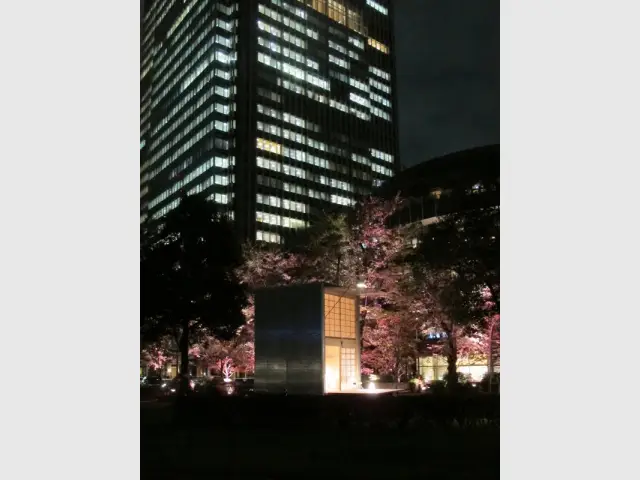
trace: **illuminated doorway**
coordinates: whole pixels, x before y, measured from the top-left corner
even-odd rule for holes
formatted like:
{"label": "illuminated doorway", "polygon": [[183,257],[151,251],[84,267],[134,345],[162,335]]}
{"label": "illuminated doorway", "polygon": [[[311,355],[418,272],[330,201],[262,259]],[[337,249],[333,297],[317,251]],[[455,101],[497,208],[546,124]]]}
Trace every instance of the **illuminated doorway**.
{"label": "illuminated doorway", "polygon": [[357,388],[356,375],[356,369],[355,348],[341,348],[341,362],[340,366],[341,378],[341,390],[351,390]]}
{"label": "illuminated doorway", "polygon": [[335,392],[340,390],[340,346],[325,345],[325,392]]}
{"label": "illuminated doorway", "polygon": [[356,331],[356,299],[352,297],[346,297],[325,292],[324,296],[325,326],[325,392],[336,392],[355,389],[359,387],[358,375],[359,365]]}

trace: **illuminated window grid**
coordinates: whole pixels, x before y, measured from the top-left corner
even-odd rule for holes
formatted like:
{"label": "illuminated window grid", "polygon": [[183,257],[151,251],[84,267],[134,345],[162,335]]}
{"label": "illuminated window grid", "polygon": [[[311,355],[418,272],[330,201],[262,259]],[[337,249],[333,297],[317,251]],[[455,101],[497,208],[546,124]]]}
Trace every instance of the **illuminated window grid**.
{"label": "illuminated window grid", "polygon": [[370,37],[368,39],[368,44],[374,48],[386,54],[390,53],[389,52],[389,47],[384,44]]}
{"label": "illuminated window grid", "polygon": [[351,298],[339,297],[335,295],[325,294],[324,299],[325,307],[325,336],[328,337],[350,339],[355,339],[355,301]]}
{"label": "illuminated window grid", "polygon": [[363,23],[361,12],[347,8],[343,0],[297,0],[301,3],[305,4],[320,13],[343,25],[347,26],[350,29],[363,35],[367,34],[366,29]]}
{"label": "illuminated window grid", "polygon": [[355,348],[341,348],[341,379],[343,384],[348,387],[354,382],[355,382],[356,376]]}

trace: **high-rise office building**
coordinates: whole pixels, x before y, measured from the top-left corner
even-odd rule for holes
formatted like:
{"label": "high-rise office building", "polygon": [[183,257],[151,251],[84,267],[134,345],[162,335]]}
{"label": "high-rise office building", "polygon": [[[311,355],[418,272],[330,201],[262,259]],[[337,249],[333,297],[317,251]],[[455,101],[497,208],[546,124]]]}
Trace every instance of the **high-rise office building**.
{"label": "high-rise office building", "polygon": [[291,232],[307,226],[318,212],[333,206],[350,206],[398,170],[393,31],[393,10],[389,0],[147,0],[142,24],[141,51],[141,222],[158,220],[178,204],[181,193],[204,192],[232,217],[241,237],[279,243]]}

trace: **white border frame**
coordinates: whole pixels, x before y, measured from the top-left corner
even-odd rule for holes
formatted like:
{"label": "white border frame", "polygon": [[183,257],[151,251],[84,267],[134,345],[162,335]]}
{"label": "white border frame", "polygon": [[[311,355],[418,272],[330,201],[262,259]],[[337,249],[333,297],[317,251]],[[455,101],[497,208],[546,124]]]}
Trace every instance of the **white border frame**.
{"label": "white border frame", "polygon": [[520,2],[501,0],[501,144],[502,230],[501,381],[501,474],[504,479],[579,478],[630,478],[636,467],[637,410],[635,353],[638,335],[637,290],[638,245],[637,226],[637,147],[640,80],[637,57],[640,38],[637,22],[640,6],[634,2],[612,1],[604,3],[569,1]]}
{"label": "white border frame", "polygon": [[[136,478],[139,474],[138,386],[139,246],[139,14],[136,2],[87,2],[61,0],[54,2],[7,2],[3,9],[1,110],[3,155],[1,300],[3,380],[2,436],[6,446],[0,468],[0,478],[44,478],[62,471],[67,479]],[[521,2],[502,0],[501,138],[503,203],[502,390],[502,473],[505,478],[628,478],[635,470],[637,409],[634,362],[637,340],[637,149],[639,93],[637,2],[610,1],[605,3],[566,1]]]}
{"label": "white border frame", "polygon": [[3,64],[0,116],[2,120],[2,236],[1,299],[3,384],[1,434],[4,446],[0,470],[0,478],[47,478],[61,475],[67,479],[91,479],[139,478],[139,131],[139,4],[132,2],[88,2],[60,0],[53,2],[9,2],[3,5],[1,39]]}

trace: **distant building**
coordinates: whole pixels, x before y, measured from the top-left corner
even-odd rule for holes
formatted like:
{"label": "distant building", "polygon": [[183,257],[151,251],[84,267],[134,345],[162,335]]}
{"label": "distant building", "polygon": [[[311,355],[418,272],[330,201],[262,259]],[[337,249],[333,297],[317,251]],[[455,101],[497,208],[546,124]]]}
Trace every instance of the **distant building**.
{"label": "distant building", "polygon": [[[499,180],[500,174],[500,156],[499,145],[490,145],[457,152],[433,159],[403,170],[395,177],[387,182],[374,193],[387,198],[399,195],[404,201],[402,208],[393,220],[396,225],[407,226],[418,224],[427,225],[436,221],[441,216],[471,208],[500,206]],[[429,355],[418,358],[417,371],[426,381],[441,380],[447,369],[446,359],[438,355]],[[478,381],[488,370],[486,357],[466,358],[461,356],[458,361],[458,371]],[[442,342],[440,334],[431,334],[425,343]],[[499,372],[499,356],[494,371]],[[413,239],[414,247],[417,243],[417,239]]]}
{"label": "distant building", "polygon": [[[376,190],[376,194],[388,198],[399,194],[405,201],[402,209],[397,215],[394,221],[401,225],[411,224],[419,221],[426,225],[440,216],[480,205],[497,206],[500,200],[499,193],[500,156],[499,145],[490,145],[456,152],[424,162],[403,170]],[[469,196],[464,193],[474,193],[477,195]],[[473,200],[470,204],[469,197]]]}

